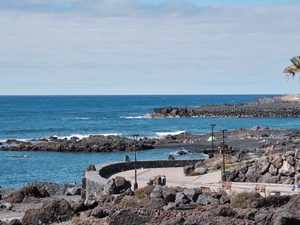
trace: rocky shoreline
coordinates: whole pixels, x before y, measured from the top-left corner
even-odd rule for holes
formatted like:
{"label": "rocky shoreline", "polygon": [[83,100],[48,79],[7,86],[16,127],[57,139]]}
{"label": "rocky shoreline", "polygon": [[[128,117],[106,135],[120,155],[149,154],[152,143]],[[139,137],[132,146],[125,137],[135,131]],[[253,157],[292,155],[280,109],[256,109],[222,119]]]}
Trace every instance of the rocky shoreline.
{"label": "rocky shoreline", "polygon": [[[163,138],[139,138],[136,142],[131,138],[116,136],[91,135],[88,137],[80,139],[77,137],[59,139],[55,137],[51,137],[48,139],[37,139],[26,142],[15,140],[7,140],[6,142],[0,143],[0,151],[46,151],[69,152],[127,152],[134,151],[134,149],[143,150],[159,148],[182,147],[189,149],[191,151],[196,151],[207,154],[211,149],[211,142],[207,140],[211,134],[197,135],[182,132],[181,134],[175,135],[168,135]],[[255,126],[249,130],[243,129],[234,130],[226,132],[226,142],[230,147],[231,150],[255,150],[260,151],[276,143],[278,148],[290,148],[294,149],[300,146],[297,140],[299,134],[299,130],[281,130],[269,128],[262,128],[258,126]],[[214,132],[215,139],[214,144],[216,146],[222,143],[222,132]]]}
{"label": "rocky shoreline", "polygon": [[[300,220],[298,212],[300,205],[300,195],[269,196],[265,197],[255,193],[204,192],[200,190],[157,185],[142,187],[133,192],[131,183],[120,177],[109,179],[107,185],[97,194],[97,198],[88,198],[84,200],[78,195],[80,187],[61,185],[50,183],[33,183],[23,187],[19,190],[5,189],[0,189],[0,219],[1,225],[32,224],[50,224],[73,224],[82,225],[105,224],[146,224],[150,225],[159,224],[165,225],[178,224],[186,225],[193,224],[217,224],[221,222],[227,224],[298,224]],[[267,128],[254,127],[249,130],[240,129],[226,133],[226,155],[231,158],[232,167],[227,177],[227,181],[238,182],[266,182],[292,185],[294,172],[300,165],[300,130],[278,130]],[[154,140],[153,146],[159,147],[166,146],[189,146],[190,151],[198,151],[201,145],[204,149],[210,152],[210,142],[206,142],[210,134],[199,136],[185,133],[174,136],[169,136],[159,141]],[[209,168],[219,169],[216,165],[217,156],[195,165],[187,165],[183,172],[188,174],[187,170],[191,169],[199,171],[199,167]],[[217,145],[222,144],[221,133],[216,132],[216,148],[213,154],[217,154]],[[266,150],[272,145],[276,146],[272,152]],[[138,144],[141,149],[144,139],[140,139]],[[251,160],[244,155],[251,155]],[[109,140],[116,140],[111,136]]]}
{"label": "rocky shoreline", "polygon": [[[154,181],[153,185],[142,187],[133,192],[131,183],[122,177],[116,177],[108,180],[107,184],[95,195],[82,199],[77,196],[81,189],[72,185],[59,185],[51,183],[42,183],[36,182],[25,186],[18,190],[0,189],[0,225],[33,225],[37,224],[92,225],[98,224],[109,225],[115,225],[119,224],[128,225],[137,224],[154,225],[158,224],[167,225],[220,224],[220,223],[228,225],[235,224],[246,225],[269,224],[284,225],[299,224],[300,220],[299,214],[300,200],[300,195],[295,194],[278,196],[274,195],[264,196],[254,192],[230,192],[223,190],[212,191],[195,188],[170,187]],[[291,178],[295,169],[300,166],[300,151],[296,150],[264,157],[252,161],[251,166],[248,160],[238,168],[231,171],[228,181],[235,181],[242,178],[241,174],[244,169],[248,170],[243,178],[250,176],[253,182],[277,182],[268,176],[260,174],[267,174],[279,167],[287,168],[281,160],[285,159],[290,166],[290,170],[281,169],[281,176]],[[214,163],[213,158],[203,162],[196,163],[203,166],[211,167]],[[93,166],[89,165],[85,171],[91,170]],[[253,175],[261,177],[255,179]],[[271,163],[267,167],[266,162]],[[284,171],[290,174],[282,174]],[[291,179],[286,182],[291,183]]]}

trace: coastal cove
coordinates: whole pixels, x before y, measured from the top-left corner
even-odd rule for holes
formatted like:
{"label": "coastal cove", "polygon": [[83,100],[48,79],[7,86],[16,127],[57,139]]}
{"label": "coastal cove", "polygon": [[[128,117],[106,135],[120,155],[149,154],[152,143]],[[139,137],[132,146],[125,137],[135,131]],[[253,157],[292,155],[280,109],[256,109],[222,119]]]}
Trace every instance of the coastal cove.
{"label": "coastal cove", "polygon": [[[171,105],[175,107],[196,106],[211,104],[240,103],[249,103],[264,95],[190,95],[176,96],[171,96],[0,96],[0,138],[2,145],[5,141],[13,139],[23,141],[29,141],[33,139],[53,137],[70,139],[73,135],[82,138],[91,135],[116,135],[123,137],[132,138],[132,134],[138,133],[140,138],[146,137],[153,138],[179,134],[184,130],[191,134],[208,134],[212,131],[210,124],[216,124],[215,132],[225,129],[229,131],[242,128],[249,129],[254,126],[267,127],[285,130],[299,129],[300,125],[300,120],[296,118],[166,118],[149,119],[143,116],[156,108]],[[98,164],[117,161],[123,161],[125,154],[134,159],[134,152],[81,153],[44,152],[36,151],[0,151],[0,171],[8,171],[0,179],[0,186],[18,188],[27,183],[35,181],[46,181],[58,183],[72,183],[76,180],[79,185],[82,174],[87,166],[91,164]],[[173,146],[158,148],[138,152],[138,160],[166,160],[169,154],[181,150],[182,146]],[[175,158],[202,158],[208,156],[194,153],[183,156],[175,156]],[[211,142],[207,142],[208,147]]]}
{"label": "coastal cove", "polygon": [[[50,152],[28,151],[0,151],[0,160],[1,162],[0,167],[1,171],[6,171],[0,177],[0,185],[4,188],[10,187],[13,188],[19,188],[28,183],[36,181],[45,182],[52,182],[60,184],[73,184],[75,180],[79,186],[81,184],[81,178],[87,166],[91,164],[100,164],[110,162],[117,162],[124,161],[124,156],[128,155],[130,159],[134,160],[134,152],[122,152],[100,153],[72,153]],[[175,152],[182,149],[175,147],[171,149],[157,149],[144,151],[137,154],[138,160],[144,160],[151,159],[156,160],[167,159],[170,153],[176,154]],[[202,159],[207,157],[205,154],[194,154],[175,156],[176,159],[187,159],[191,158],[196,159]]]}

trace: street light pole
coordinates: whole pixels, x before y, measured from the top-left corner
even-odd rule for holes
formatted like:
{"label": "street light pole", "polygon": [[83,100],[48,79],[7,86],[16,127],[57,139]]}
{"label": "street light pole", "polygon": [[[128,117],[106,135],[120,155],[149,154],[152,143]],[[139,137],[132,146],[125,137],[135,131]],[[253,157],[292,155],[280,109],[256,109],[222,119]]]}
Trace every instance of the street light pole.
{"label": "street light pole", "polygon": [[135,159],[135,165],[134,163],[135,167],[135,178],[134,189],[135,191],[138,187],[137,178],[137,168],[136,164],[137,158],[137,152],[136,145],[137,137],[140,135],[138,134],[133,134],[132,137],[133,135],[134,143]]}
{"label": "street light pole", "polygon": [[213,134],[214,136],[213,131],[214,126],[216,126],[216,124],[210,124],[210,125],[212,128],[212,132],[211,137],[212,137],[211,141],[212,143],[211,150],[211,154],[210,158],[214,157],[213,156],[213,144],[214,138]]}
{"label": "street light pole", "polygon": [[223,161],[223,171],[221,175],[221,177],[222,181],[226,181],[225,166],[225,161],[224,146],[224,132],[228,131],[226,130],[222,130],[222,147]]}

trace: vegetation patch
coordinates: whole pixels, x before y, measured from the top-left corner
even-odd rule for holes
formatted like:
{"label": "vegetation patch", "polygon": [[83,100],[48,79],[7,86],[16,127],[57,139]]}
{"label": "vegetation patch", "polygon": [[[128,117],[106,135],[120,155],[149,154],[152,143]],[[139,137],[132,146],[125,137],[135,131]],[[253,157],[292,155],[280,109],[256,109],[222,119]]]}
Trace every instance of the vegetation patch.
{"label": "vegetation patch", "polygon": [[244,192],[237,193],[237,194],[230,199],[232,207],[236,208],[247,209],[245,208],[249,208],[254,204],[252,203],[257,202],[257,197],[258,199],[257,193],[253,193],[244,191]]}

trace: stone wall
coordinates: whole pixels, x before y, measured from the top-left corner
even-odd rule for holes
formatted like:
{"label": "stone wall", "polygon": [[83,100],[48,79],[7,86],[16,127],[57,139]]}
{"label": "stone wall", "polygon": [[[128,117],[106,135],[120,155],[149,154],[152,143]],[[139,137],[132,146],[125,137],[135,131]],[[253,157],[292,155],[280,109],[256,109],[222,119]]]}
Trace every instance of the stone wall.
{"label": "stone wall", "polygon": [[[86,171],[82,179],[82,199],[86,199],[92,196],[97,196],[99,192],[104,186],[107,182],[107,177],[111,176],[111,175],[122,171],[131,170],[135,168],[135,163],[133,160],[128,162],[117,162],[101,164],[96,166],[96,171]],[[140,161],[136,161],[136,168],[153,168],[174,167],[183,167],[187,165],[195,164],[195,163],[200,161],[204,161],[204,159],[194,159],[190,160],[162,160]]]}

